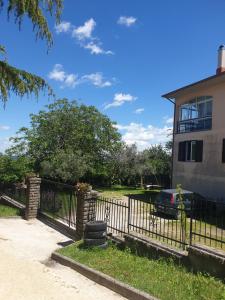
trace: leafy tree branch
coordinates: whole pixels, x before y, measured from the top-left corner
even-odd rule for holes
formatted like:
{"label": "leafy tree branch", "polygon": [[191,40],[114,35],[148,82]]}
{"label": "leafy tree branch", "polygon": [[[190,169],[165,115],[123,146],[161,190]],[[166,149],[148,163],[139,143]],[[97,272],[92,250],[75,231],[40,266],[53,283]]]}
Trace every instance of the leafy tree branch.
{"label": "leafy tree branch", "polygon": [[[33,25],[33,30],[35,33],[37,39],[46,40],[48,49],[52,46],[53,42],[52,35],[49,29],[47,20],[45,15],[49,14],[55,18],[56,23],[59,23],[62,10],[62,6],[63,0],[0,0],[1,13],[6,6],[9,20],[13,14],[15,23],[19,26],[20,30],[22,26],[22,22],[25,17],[28,17]],[[5,48],[1,43],[0,48],[0,55],[4,57],[0,61],[0,72],[1,76],[0,81],[0,99],[5,103],[8,99],[10,95],[10,92],[14,92],[16,95],[21,96],[33,94],[38,97],[40,91],[47,91],[49,96],[54,94],[51,88],[43,78],[12,66],[6,61],[6,52]]]}

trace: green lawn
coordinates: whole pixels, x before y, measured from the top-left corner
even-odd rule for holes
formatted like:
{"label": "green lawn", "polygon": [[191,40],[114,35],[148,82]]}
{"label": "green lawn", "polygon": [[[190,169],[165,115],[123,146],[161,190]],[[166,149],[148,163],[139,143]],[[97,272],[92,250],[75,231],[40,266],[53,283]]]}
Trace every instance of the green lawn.
{"label": "green lawn", "polygon": [[6,217],[15,216],[19,216],[20,214],[20,210],[16,208],[10,207],[6,205],[0,204],[0,217]]}
{"label": "green lawn", "polygon": [[154,197],[158,194],[159,190],[152,190],[150,191],[140,188],[131,187],[127,186],[115,185],[111,187],[103,187],[97,188],[95,189],[101,193],[99,194],[103,197],[110,198],[118,198],[118,199],[124,196],[133,195],[137,195],[149,197]]}
{"label": "green lawn", "polygon": [[104,273],[147,293],[148,293],[163,300],[219,300],[225,300],[225,285],[220,281],[212,277],[201,274],[193,274],[186,271],[183,267],[175,265],[172,261],[160,260],[152,260],[142,257],[135,256],[128,250],[122,251],[111,245],[108,249],[104,250],[95,248],[89,249],[85,249],[80,241],[67,247],[58,250],[58,252],[88,266]]}

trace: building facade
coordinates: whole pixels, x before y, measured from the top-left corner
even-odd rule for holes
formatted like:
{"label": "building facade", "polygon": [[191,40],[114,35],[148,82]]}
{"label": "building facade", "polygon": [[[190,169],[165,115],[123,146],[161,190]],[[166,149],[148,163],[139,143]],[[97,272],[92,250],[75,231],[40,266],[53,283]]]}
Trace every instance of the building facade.
{"label": "building facade", "polygon": [[175,189],[177,184],[181,184],[184,189],[190,190],[201,194],[206,197],[225,201],[225,46],[220,46],[218,52],[218,66],[216,75],[207,78],[166,94],[162,96],[174,103],[174,119],[173,152],[172,185]]}

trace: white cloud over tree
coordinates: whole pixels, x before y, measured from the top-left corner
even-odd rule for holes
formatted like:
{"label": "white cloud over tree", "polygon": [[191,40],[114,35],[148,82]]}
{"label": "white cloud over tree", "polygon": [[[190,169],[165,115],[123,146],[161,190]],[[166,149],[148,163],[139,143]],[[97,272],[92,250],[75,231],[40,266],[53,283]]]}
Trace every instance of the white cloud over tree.
{"label": "white cloud over tree", "polygon": [[122,138],[125,143],[129,145],[136,144],[139,150],[142,150],[151,146],[152,145],[161,144],[165,144],[169,139],[170,141],[171,137],[172,127],[168,126],[161,127],[157,127],[150,125],[145,126],[143,125],[144,124],[131,122],[131,123],[127,125],[123,125],[119,124],[115,125],[121,133],[122,134]]}
{"label": "white cloud over tree", "polygon": [[107,109],[111,107],[118,107],[124,104],[124,103],[131,102],[135,101],[137,98],[137,97],[130,95],[132,94],[116,93],[114,96],[114,98],[112,102],[108,104],[105,105],[105,109]]}

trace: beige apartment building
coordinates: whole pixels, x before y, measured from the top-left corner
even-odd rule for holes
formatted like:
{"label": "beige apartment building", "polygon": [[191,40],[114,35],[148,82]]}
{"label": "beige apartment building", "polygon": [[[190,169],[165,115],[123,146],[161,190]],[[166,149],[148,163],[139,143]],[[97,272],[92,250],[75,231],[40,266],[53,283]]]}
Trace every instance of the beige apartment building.
{"label": "beige apartment building", "polygon": [[172,185],[174,189],[177,184],[181,184],[184,189],[190,190],[201,194],[206,197],[217,199],[225,200],[225,48],[222,44],[218,51],[218,67],[215,75],[168,93],[162,96],[174,103],[174,125],[173,148],[173,164]]}

